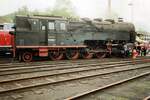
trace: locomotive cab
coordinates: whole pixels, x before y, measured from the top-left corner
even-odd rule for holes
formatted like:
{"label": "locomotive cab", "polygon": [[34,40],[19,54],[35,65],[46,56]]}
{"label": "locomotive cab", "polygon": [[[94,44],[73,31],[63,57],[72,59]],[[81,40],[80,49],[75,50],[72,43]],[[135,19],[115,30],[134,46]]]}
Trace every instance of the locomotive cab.
{"label": "locomotive cab", "polygon": [[12,51],[11,51],[13,43],[13,36],[8,33],[10,32],[4,31],[0,31],[0,53],[1,55],[5,55],[8,54],[6,55],[10,54],[8,55],[12,54]]}
{"label": "locomotive cab", "polygon": [[41,46],[55,45],[64,44],[61,40],[60,35],[66,33],[67,33],[67,21],[65,19],[61,18],[57,18],[39,17],[40,16],[32,17],[27,17],[17,16],[16,19],[16,33],[17,31],[16,40],[17,40],[16,43],[18,45],[30,46],[34,46],[43,45]]}
{"label": "locomotive cab", "polygon": [[11,23],[3,23],[5,24],[0,24],[0,56],[8,55],[12,54],[12,47],[14,42],[14,38],[13,35],[9,34],[9,31],[13,31],[12,26],[14,25]]}

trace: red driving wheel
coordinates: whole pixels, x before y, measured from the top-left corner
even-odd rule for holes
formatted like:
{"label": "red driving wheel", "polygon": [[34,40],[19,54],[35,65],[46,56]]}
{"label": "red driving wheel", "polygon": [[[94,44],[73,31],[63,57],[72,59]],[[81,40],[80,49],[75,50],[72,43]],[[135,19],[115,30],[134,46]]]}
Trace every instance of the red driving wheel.
{"label": "red driving wheel", "polygon": [[79,51],[77,50],[67,50],[66,53],[66,58],[70,60],[73,60],[78,59],[79,55]]}
{"label": "red driving wheel", "polygon": [[106,53],[102,52],[99,52],[95,54],[97,58],[100,58],[98,59],[106,57]]}
{"label": "red driving wheel", "polygon": [[81,57],[85,59],[91,59],[93,56],[94,55],[90,53],[86,51],[81,53]]}
{"label": "red driving wheel", "polygon": [[22,55],[22,60],[25,62],[31,62],[33,57],[33,54],[29,52],[24,52]]}
{"label": "red driving wheel", "polygon": [[63,59],[63,55],[64,57],[63,53],[62,53],[58,51],[56,52],[49,53],[51,54],[49,56],[51,60],[59,60]]}

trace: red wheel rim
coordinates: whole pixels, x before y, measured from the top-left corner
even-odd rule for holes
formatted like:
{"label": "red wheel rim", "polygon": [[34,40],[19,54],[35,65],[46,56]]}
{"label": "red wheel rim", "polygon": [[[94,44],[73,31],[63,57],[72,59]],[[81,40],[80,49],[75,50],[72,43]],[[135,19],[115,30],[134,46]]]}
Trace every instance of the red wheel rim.
{"label": "red wheel rim", "polygon": [[26,53],[23,53],[22,58],[24,62],[31,62],[32,60],[32,53],[28,52],[24,52]]}
{"label": "red wheel rim", "polygon": [[66,53],[66,55],[67,59],[72,60],[78,59],[79,55],[79,54],[78,50],[68,50]]}
{"label": "red wheel rim", "polygon": [[93,56],[94,55],[88,52],[84,52],[82,53],[81,54],[82,58],[87,59],[91,59]]}
{"label": "red wheel rim", "polygon": [[51,60],[61,60],[63,57],[63,53],[57,52],[54,52],[50,53],[50,56]]}
{"label": "red wheel rim", "polygon": [[101,58],[102,58],[106,57],[106,53],[101,52],[97,52],[99,53],[96,53],[96,57],[100,59]]}

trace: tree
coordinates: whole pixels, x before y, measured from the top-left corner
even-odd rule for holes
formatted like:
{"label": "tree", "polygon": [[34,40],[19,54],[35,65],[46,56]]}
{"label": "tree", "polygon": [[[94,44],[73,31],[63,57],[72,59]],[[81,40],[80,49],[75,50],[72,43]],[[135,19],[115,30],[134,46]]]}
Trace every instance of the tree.
{"label": "tree", "polygon": [[72,2],[69,0],[56,0],[55,4],[53,8],[49,8],[44,11],[46,12],[41,12],[35,9],[34,11],[29,11],[28,7],[26,6],[24,6],[18,9],[16,12],[8,14],[8,15],[2,16],[0,17],[0,21],[1,19],[5,21],[3,22],[13,22],[13,18],[14,19],[16,15],[50,15],[59,16],[70,17],[79,18],[75,12],[74,8],[73,7]]}
{"label": "tree", "polygon": [[71,1],[69,0],[56,0],[54,7],[51,12],[51,15],[54,15],[68,17],[77,17],[77,14],[76,14]]}
{"label": "tree", "polygon": [[19,8],[17,12],[16,13],[16,14],[21,15],[29,15],[30,13],[30,12],[27,7],[28,6],[24,6],[21,8]]}
{"label": "tree", "polygon": [[33,15],[38,15],[42,12],[39,12],[36,8],[34,11],[30,12],[32,16]]}

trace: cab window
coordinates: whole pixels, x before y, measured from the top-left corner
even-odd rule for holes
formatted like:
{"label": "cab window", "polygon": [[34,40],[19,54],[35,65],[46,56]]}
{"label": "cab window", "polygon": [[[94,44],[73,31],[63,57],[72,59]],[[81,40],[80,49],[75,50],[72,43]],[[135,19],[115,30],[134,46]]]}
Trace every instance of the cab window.
{"label": "cab window", "polygon": [[60,30],[66,30],[66,24],[64,23],[60,23]]}
{"label": "cab window", "polygon": [[31,30],[34,31],[39,31],[39,20],[37,19],[29,19],[29,21],[31,25]]}
{"label": "cab window", "polygon": [[49,22],[48,25],[48,29],[51,30],[55,30],[55,23],[53,22]]}

